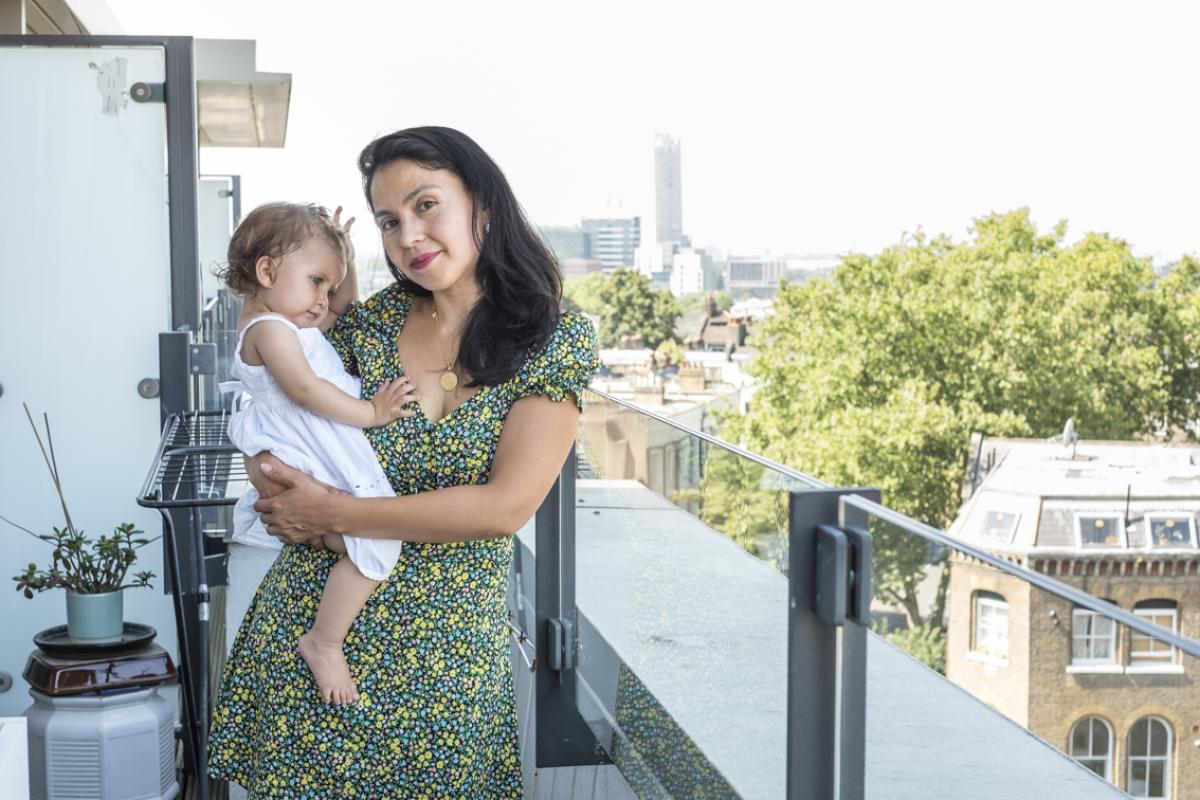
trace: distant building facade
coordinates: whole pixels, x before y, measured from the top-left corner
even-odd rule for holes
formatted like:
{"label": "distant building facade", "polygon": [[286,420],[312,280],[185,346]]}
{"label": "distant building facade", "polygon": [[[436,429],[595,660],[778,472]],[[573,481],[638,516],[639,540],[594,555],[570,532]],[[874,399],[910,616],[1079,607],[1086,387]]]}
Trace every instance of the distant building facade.
{"label": "distant building facade", "polygon": [[674,253],[670,275],[670,291],[674,296],[679,297],[704,291],[705,287],[705,275],[702,254],[689,249],[689,251]]}
{"label": "distant building facade", "polygon": [[681,146],[679,141],[667,135],[660,134],[656,137],[655,148],[655,210],[656,236],[658,242],[685,242],[682,219],[681,162]]}
{"label": "distant building facade", "polygon": [[[1200,748],[1192,744],[1200,731],[1200,692],[1195,685],[1198,665],[1166,643],[1132,631],[975,560],[956,554],[950,564],[946,669],[947,677],[1136,798],[1200,798]],[[950,535],[1091,593],[1164,628],[1192,638],[1200,638],[1200,552],[1197,548],[1197,524],[1200,514],[1200,448],[1130,443],[1079,443],[1076,449],[1039,441],[979,440],[968,474],[975,489],[949,531]]]}
{"label": "distant building facade", "polygon": [[626,218],[584,218],[578,226],[550,226],[539,228],[542,236],[566,271],[569,263],[571,274],[585,274],[592,271],[591,263],[600,262],[606,270],[633,266],[641,235],[641,222],[639,217]]}
{"label": "distant building facade", "polygon": [[784,278],[787,272],[786,261],[761,257],[731,257],[727,263],[725,273],[725,288],[732,293],[749,293],[756,297],[768,298],[773,297],[778,287],[780,280]]}
{"label": "distant building facade", "polygon": [[640,244],[641,234],[641,221],[639,217],[629,218],[595,218],[582,220],[581,228],[590,238],[590,252],[586,257],[601,261],[607,269],[633,266],[635,262],[635,252]]}
{"label": "distant building facade", "polygon": [[592,253],[591,234],[580,226],[541,227],[540,231],[544,239],[556,256],[561,262],[578,259],[592,259]]}

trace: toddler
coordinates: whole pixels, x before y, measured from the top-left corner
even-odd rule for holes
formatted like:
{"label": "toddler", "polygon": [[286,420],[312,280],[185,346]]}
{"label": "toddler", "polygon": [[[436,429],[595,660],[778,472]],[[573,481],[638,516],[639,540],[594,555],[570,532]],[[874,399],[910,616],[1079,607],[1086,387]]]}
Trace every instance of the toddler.
{"label": "toddler", "polygon": [[[288,464],[337,489],[363,497],[394,496],[363,429],[384,426],[413,412],[402,408],[415,397],[408,377],[384,383],[370,401],[360,399],[361,382],[348,373],[323,333],[348,306],[352,292],[338,292],[339,286],[356,280],[348,233],[354,219],[339,225],[340,207],[332,218],[322,206],[274,203],[255,208],[239,225],[230,242],[227,267],[218,273],[230,290],[244,299],[232,372],[238,380],[221,385],[223,391],[246,390],[252,401],[233,413],[229,422],[229,439],[249,458],[267,450]],[[401,544],[396,540],[325,536],[325,546],[342,555],[330,571],[313,627],[299,639],[299,652],[312,671],[325,703],[343,704],[356,701],[359,696],[343,652],[343,642],[355,618],[377,586],[388,577],[398,560]],[[279,546],[266,532],[252,507],[259,494],[250,487],[235,507],[235,540]]]}

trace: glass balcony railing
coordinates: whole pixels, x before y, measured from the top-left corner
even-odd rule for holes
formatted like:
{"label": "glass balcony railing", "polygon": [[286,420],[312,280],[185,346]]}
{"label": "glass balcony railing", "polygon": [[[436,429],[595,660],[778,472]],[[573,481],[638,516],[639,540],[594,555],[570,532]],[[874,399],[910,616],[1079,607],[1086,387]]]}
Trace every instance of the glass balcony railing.
{"label": "glass balcony railing", "polygon": [[[1104,561],[1003,556],[893,512],[870,490],[839,490],[738,448],[702,431],[605,393],[587,392],[575,453],[532,530],[523,531],[518,543],[515,617],[535,644],[537,766],[612,763],[637,797],[822,797],[898,799],[934,796],[1095,798],[1116,797],[1200,798],[1200,769],[1192,726],[1200,716],[1194,678],[1200,644],[1187,636],[1196,612],[1195,558],[1171,561],[1129,557]],[[1144,599],[1151,578],[1158,596]]]}
{"label": "glass balcony railing", "polygon": [[[1012,740],[1026,755],[1010,750],[1004,755],[1020,766],[1006,779],[1013,796],[1200,798],[1200,767],[1192,726],[1200,711],[1200,693],[1195,690],[1200,644],[1179,634],[1181,618],[1194,614],[1197,552],[1158,557],[1135,551],[1096,556],[1062,553],[1000,554],[917,523],[879,505],[848,496],[843,502],[846,519],[870,529],[876,547],[872,574],[882,576],[902,561],[917,578],[911,591],[876,592],[872,629],[884,639],[983,703],[998,714],[945,713],[914,699],[913,685],[898,682],[883,662],[896,657],[882,648],[871,649],[871,656],[884,656],[868,667],[868,730],[912,730],[914,715],[942,730],[946,743],[937,756],[949,764],[969,763],[996,749],[995,740],[1016,727],[1038,737]],[[1105,781],[1099,788],[1090,775],[1037,769],[1047,745]],[[921,777],[915,757],[909,780]],[[877,786],[870,796],[886,796],[885,787]]]}
{"label": "glass balcony railing", "polygon": [[580,425],[574,511],[576,592],[579,621],[578,700],[582,714],[639,796],[773,798],[785,793],[788,583],[786,578],[789,490],[811,487],[812,482],[729,447],[595,393],[588,394]]}

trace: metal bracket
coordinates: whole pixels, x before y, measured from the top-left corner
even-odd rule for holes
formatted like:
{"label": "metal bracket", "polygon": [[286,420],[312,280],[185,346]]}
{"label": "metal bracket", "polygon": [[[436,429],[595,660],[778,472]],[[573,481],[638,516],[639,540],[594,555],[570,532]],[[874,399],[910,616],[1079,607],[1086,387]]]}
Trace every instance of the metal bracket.
{"label": "metal bracket", "polygon": [[838,527],[830,525],[818,525],[816,534],[814,610],[821,621],[828,625],[842,625],[848,619],[868,626],[872,593],[871,578],[871,537],[864,529],[857,527]]}
{"label": "metal bracket", "polygon": [[131,99],[139,103],[147,103],[152,102],[161,103],[165,102],[165,84],[161,82],[156,83],[148,82],[137,82],[131,85],[129,92]]}
{"label": "metal bracket", "polygon": [[210,617],[210,608],[211,598],[208,583],[200,583],[196,595],[196,600],[198,608],[198,613],[200,621],[209,621]]}
{"label": "metal bracket", "polygon": [[547,621],[549,637],[549,658],[548,665],[550,669],[556,672],[565,672],[575,669],[577,665],[577,627],[574,622],[560,618],[554,618]]}
{"label": "metal bracket", "polygon": [[816,530],[815,565],[814,609],[820,620],[827,625],[840,625],[845,622],[848,599],[849,548],[845,535],[837,527],[829,525],[819,525]]}
{"label": "metal bracket", "polygon": [[216,375],[217,351],[215,343],[189,344],[189,371],[191,375]]}
{"label": "metal bracket", "polygon": [[870,609],[873,597],[872,560],[873,556],[871,535],[863,528],[854,526],[843,526],[841,530],[847,540],[850,551],[849,555],[848,598],[847,617],[869,628],[870,620]]}

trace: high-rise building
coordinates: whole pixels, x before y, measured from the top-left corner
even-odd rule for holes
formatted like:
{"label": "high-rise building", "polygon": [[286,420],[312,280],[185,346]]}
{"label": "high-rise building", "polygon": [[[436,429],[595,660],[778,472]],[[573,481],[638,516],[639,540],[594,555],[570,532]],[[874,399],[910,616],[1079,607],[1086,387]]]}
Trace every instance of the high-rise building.
{"label": "high-rise building", "polygon": [[682,220],[681,167],[681,150],[679,141],[662,133],[656,137],[655,150],[655,186],[656,238],[658,242],[685,242]]}
{"label": "high-rise building", "polygon": [[590,233],[578,226],[553,226],[540,228],[540,232],[544,240],[561,262],[576,259],[588,259],[592,257]]}
{"label": "high-rise building", "polygon": [[635,252],[641,241],[641,221],[639,216],[630,218],[582,219],[581,227],[590,237],[590,252],[588,257],[601,261],[606,269],[622,267],[632,267],[635,263]]}

